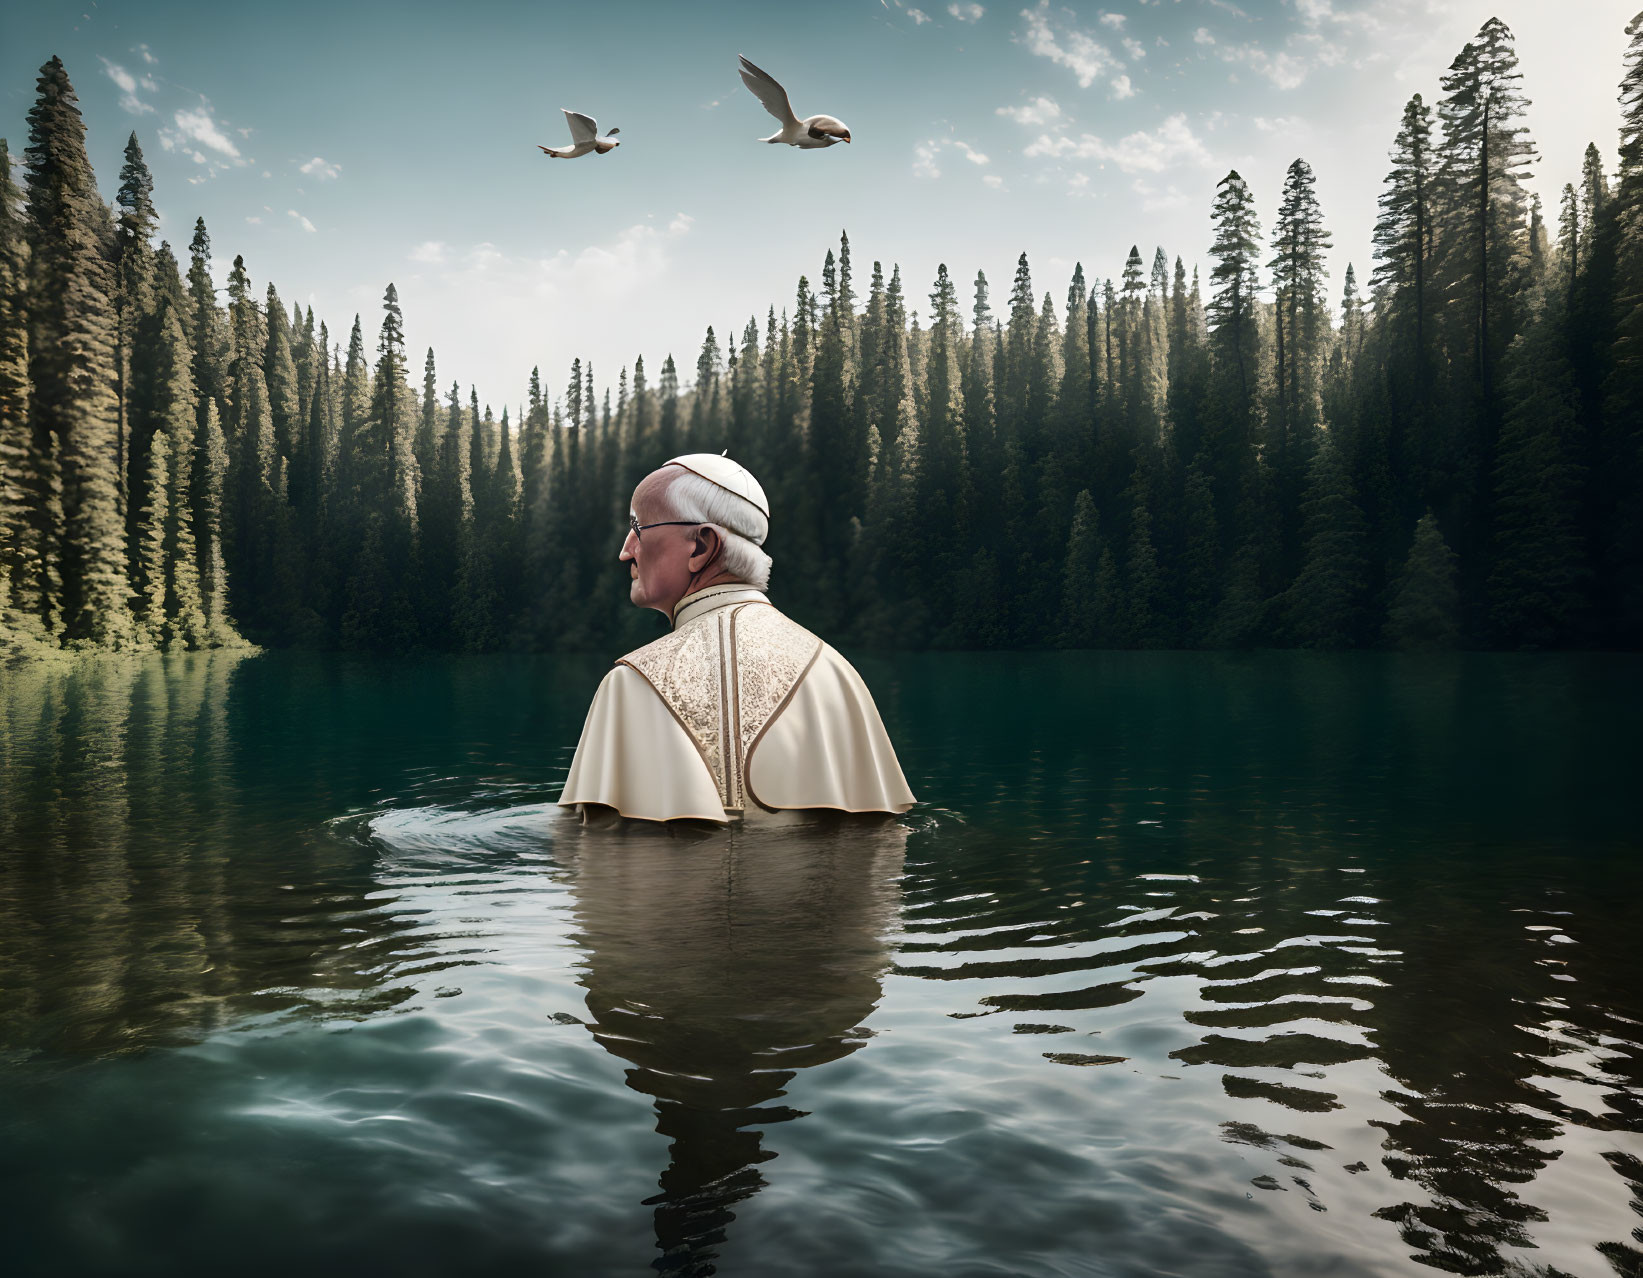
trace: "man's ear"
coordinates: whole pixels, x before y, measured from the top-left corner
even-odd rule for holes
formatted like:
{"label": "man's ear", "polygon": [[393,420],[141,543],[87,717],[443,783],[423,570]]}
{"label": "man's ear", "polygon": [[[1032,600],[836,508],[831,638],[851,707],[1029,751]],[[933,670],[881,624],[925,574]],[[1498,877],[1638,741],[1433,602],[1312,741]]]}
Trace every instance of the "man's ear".
{"label": "man's ear", "polygon": [[700,572],[718,559],[722,550],[722,539],[716,530],[707,526],[701,526],[694,534],[693,551],[688,563],[692,572]]}

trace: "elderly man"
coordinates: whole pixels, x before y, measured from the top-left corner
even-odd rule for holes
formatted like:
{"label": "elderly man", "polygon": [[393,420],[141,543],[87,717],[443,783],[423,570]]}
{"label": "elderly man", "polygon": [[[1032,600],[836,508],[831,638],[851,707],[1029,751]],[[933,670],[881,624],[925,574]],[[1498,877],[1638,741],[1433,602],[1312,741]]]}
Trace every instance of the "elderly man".
{"label": "elderly man", "polygon": [[806,809],[899,814],[915,802],[869,692],[852,666],[830,646],[781,614],[765,596],[772,559],[761,550],[769,529],[769,508],[763,489],[746,469],[722,455],[696,454],[674,458],[642,480],[633,494],[629,531],[618,558],[630,567],[632,603],[667,614],[672,632],[622,658],[602,681],[590,709],[559,804],[578,809],[584,821],[701,819],[715,822],[781,820],[780,814]]}

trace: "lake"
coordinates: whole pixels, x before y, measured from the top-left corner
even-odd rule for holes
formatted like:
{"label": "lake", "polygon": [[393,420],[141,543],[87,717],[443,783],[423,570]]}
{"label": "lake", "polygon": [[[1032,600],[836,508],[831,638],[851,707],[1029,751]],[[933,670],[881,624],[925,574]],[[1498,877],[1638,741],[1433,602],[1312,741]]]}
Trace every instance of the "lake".
{"label": "lake", "polygon": [[603,659],[507,657],[365,662],[325,656],[207,654],[0,671],[0,1265],[10,1274],[161,1274],[1294,1275],[1643,1273],[1643,742],[1643,659],[1620,656],[1058,653],[859,656],[920,804],[904,817],[755,832],[585,833],[553,809]]}

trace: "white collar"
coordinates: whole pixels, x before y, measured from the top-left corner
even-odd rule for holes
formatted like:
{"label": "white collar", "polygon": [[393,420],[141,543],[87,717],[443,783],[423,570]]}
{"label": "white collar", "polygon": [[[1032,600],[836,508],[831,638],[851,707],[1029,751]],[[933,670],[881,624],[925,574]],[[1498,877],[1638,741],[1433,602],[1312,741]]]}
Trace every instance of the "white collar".
{"label": "white collar", "polygon": [[693,592],[683,597],[675,606],[672,616],[672,627],[675,631],[681,626],[721,607],[750,602],[768,602],[764,592],[744,583],[725,583]]}

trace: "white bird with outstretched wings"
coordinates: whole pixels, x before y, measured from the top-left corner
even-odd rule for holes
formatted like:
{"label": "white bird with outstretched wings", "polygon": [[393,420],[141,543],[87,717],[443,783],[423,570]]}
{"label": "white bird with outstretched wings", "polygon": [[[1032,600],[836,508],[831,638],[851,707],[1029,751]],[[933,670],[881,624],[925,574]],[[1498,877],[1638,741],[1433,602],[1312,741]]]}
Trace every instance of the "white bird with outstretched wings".
{"label": "white bird with outstretched wings", "polygon": [[802,119],[798,118],[792,108],[786,91],[774,78],[742,56],[739,60],[741,80],[782,127],[775,134],[759,140],[769,143],[784,143],[804,149],[817,149],[851,141],[850,130],[838,119],[829,115],[815,115]]}
{"label": "white bird with outstretched wings", "polygon": [[603,155],[621,145],[613,136],[620,132],[618,128],[610,128],[608,135],[600,136],[596,121],[589,115],[561,108],[570,128],[572,144],[569,148],[552,148],[538,144],[540,149],[552,158],[576,158],[591,152]]}

